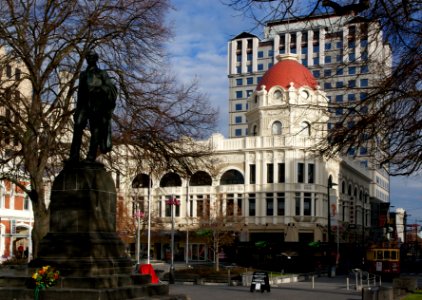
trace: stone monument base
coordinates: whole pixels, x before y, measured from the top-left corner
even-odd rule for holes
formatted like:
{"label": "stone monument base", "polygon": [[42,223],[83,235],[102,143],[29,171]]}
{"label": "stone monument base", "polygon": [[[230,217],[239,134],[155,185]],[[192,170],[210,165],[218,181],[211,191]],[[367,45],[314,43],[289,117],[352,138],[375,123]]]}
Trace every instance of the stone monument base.
{"label": "stone monument base", "polygon": [[55,286],[40,291],[38,300],[117,300],[154,298],[175,299],[184,299],[169,297],[169,286],[161,283],[152,284],[150,275],[133,274],[133,265],[125,250],[125,246],[116,232],[116,191],[112,177],[102,164],[81,162],[66,165],[54,181],[51,194],[50,211],[50,229],[47,235],[40,241],[38,254],[37,258],[30,262],[29,267],[22,276],[8,277],[0,276],[0,300],[34,300],[34,283],[31,277],[37,268],[50,265],[60,272],[60,277]]}

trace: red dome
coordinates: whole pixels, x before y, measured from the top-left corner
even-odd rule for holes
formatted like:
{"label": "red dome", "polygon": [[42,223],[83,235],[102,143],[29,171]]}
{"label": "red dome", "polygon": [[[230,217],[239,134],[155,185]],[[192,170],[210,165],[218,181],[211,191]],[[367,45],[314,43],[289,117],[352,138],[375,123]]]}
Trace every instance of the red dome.
{"label": "red dome", "polygon": [[280,55],[277,59],[279,59],[279,62],[269,69],[264,75],[260,82],[258,83],[257,90],[261,90],[261,86],[265,85],[267,92],[274,86],[280,86],[288,90],[291,82],[293,82],[295,88],[303,87],[306,86],[315,90],[318,84],[316,80],[310,71],[306,67],[301,64],[292,56],[284,56]]}

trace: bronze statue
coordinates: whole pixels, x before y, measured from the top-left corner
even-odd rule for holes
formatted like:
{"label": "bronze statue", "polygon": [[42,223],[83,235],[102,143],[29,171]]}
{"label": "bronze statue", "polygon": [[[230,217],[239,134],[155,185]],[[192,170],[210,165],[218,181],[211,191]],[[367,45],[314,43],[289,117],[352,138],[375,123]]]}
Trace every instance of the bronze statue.
{"label": "bronze statue", "polygon": [[89,148],[86,161],[90,162],[94,162],[97,156],[98,147],[102,154],[111,151],[112,146],[111,139],[111,117],[116,104],[117,90],[106,72],[97,67],[98,54],[91,50],[86,54],[87,67],[86,70],[81,72],[79,79],[79,84],[76,107],[74,114],[74,129],[69,161],[79,161],[83,132],[89,121],[89,127],[91,135]]}

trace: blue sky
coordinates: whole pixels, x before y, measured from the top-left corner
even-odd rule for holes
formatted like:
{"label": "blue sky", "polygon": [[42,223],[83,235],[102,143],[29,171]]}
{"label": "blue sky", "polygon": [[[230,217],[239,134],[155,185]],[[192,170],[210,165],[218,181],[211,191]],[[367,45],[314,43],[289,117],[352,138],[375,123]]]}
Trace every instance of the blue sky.
{"label": "blue sky", "polygon": [[[262,36],[262,28],[256,26],[255,22],[221,3],[220,0],[172,0],[173,9],[168,16],[168,21],[174,33],[174,38],[167,44],[170,55],[171,69],[182,83],[189,83],[196,79],[201,92],[205,93],[213,105],[219,109],[218,125],[216,130],[227,136],[228,130],[228,90],[227,67],[227,41],[244,31],[251,32],[259,36]],[[422,175],[407,178],[401,177],[391,178],[390,188],[392,209],[403,208],[410,214],[409,221],[413,223],[416,219],[422,225]]]}

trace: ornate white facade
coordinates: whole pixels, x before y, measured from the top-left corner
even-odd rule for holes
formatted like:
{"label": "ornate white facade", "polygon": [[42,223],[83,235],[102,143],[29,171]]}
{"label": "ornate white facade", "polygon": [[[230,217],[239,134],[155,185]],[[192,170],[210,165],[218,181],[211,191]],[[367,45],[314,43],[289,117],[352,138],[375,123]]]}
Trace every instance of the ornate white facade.
{"label": "ornate white facade", "polygon": [[[170,210],[166,202],[171,196],[181,200],[175,211],[176,228],[182,239],[190,232],[197,230],[204,216],[213,214],[216,208],[228,216],[227,229],[236,231],[240,241],[256,241],[268,239],[273,243],[328,241],[327,232],[328,214],[331,218],[332,233],[338,236],[337,242],[351,241],[346,232],[359,231],[359,237],[370,225],[370,205],[368,196],[371,182],[368,171],[353,160],[338,157],[327,160],[319,155],[316,145],[326,138],[328,98],[318,85],[310,72],[291,55],[279,56],[280,62],[268,71],[268,75],[248,98],[248,127],[255,136],[225,139],[221,134],[215,134],[208,140],[197,143],[211,145],[213,165],[212,169],[193,170],[193,174],[189,179],[171,172],[153,172],[151,189],[147,188],[150,170],[127,179],[126,192],[139,202],[142,210],[148,210],[148,192],[151,191],[151,212],[168,230],[170,225]],[[186,247],[186,240],[177,242],[179,250]],[[335,184],[334,189],[328,189],[329,178]],[[189,253],[195,252],[192,244],[188,241]],[[233,226],[232,222],[242,222],[241,228]],[[188,260],[196,259],[193,253]],[[331,203],[327,202],[329,190]],[[162,243],[169,242],[163,237]],[[162,254],[154,257],[164,258]]]}

